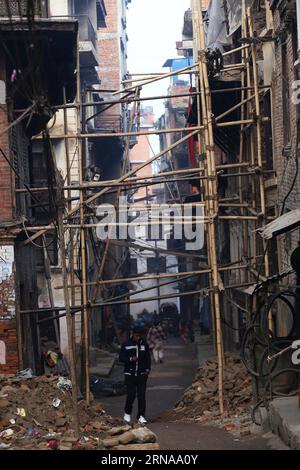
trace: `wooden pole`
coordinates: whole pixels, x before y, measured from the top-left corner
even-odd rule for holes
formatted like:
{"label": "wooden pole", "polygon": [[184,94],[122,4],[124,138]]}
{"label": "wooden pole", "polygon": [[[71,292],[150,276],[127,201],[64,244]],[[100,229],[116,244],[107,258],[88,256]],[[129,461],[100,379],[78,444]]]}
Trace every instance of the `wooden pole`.
{"label": "wooden pole", "polygon": [[[80,192],[80,207],[79,207],[80,223],[81,259],[82,292],[83,308],[83,318],[84,340],[84,359],[85,381],[85,392],[87,404],[90,405],[90,383],[89,360],[89,312],[87,288],[87,279],[86,242],[84,223],[84,197],[82,189]],[[80,71],[80,54],[78,46],[77,57],[77,109],[77,137],[78,155],[79,177],[79,182],[82,187],[84,176],[84,164],[82,156],[82,141],[79,136],[81,132],[81,109],[80,105],[81,101],[81,86],[79,69]],[[79,38],[78,43],[79,45]]]}
{"label": "wooden pole", "polygon": [[73,411],[74,429],[77,437],[79,437],[79,415],[78,411],[77,390],[78,389],[77,382],[77,376],[75,360],[75,355],[73,347],[72,316],[70,307],[68,287],[68,276],[66,263],[66,259],[65,238],[63,224],[63,207],[58,207],[58,228],[60,243],[60,253],[62,270],[64,299],[65,305],[67,327],[68,343],[69,358],[71,375],[72,389],[72,399]]}
{"label": "wooden pole", "polygon": [[[130,171],[120,178],[115,181],[119,183],[122,182],[153,162],[170,151],[186,141],[192,136],[196,134],[199,131],[193,131],[193,132],[182,138],[177,141],[169,147],[153,157],[152,157],[142,164],[137,168]],[[89,204],[100,197],[107,192],[109,188],[106,188],[92,196],[85,201],[85,204]],[[79,207],[75,207],[68,215],[69,217],[78,211]]]}
{"label": "wooden pole", "polygon": [[[149,84],[151,84],[160,80],[174,76],[178,75],[178,74],[183,72],[188,71],[197,67],[197,64],[193,64],[173,72],[166,73],[157,77],[152,78],[147,80],[143,83],[143,86]],[[113,93],[113,95],[122,94],[135,89],[136,85],[133,86],[121,89]]]}
{"label": "wooden pole", "polygon": [[[104,268],[107,257],[111,239],[110,237],[111,233],[111,229],[108,234],[107,239],[105,243],[105,247],[101,262],[98,268],[97,278],[99,279],[102,278]],[[127,138],[122,167],[121,176],[125,174],[127,164],[129,159],[130,149],[130,138]],[[138,106],[139,102],[135,102],[132,109],[129,127],[130,131],[133,129],[136,111]],[[93,297],[93,301],[95,302],[97,298],[100,284],[97,284]],[[121,193],[121,188],[119,188],[117,192],[116,199],[116,203],[118,206],[118,200]],[[139,88],[136,88],[135,93],[135,97],[139,96]]]}
{"label": "wooden pole", "polygon": [[[251,43],[251,47],[253,64],[253,76],[254,86],[255,100],[256,116],[257,120],[256,124],[257,136],[257,153],[258,165],[261,170],[263,169],[262,150],[262,125],[260,103],[258,84],[259,84],[257,60],[256,47],[254,43]],[[266,223],[266,202],[264,182],[264,177],[261,171],[259,175],[260,191],[261,211],[263,216],[263,225],[267,224]],[[269,269],[269,259],[267,251],[267,246],[265,240],[263,244],[264,245],[265,259],[264,258],[265,270],[265,276],[269,277],[270,274]],[[253,27],[253,23],[251,15],[251,10],[249,7],[248,12],[248,21],[250,38],[254,36]]]}
{"label": "wooden pole", "polygon": [[[211,268],[208,268],[200,270],[186,272],[172,273],[163,274],[146,276],[144,275],[135,276],[135,277],[122,278],[98,281],[92,281],[87,283],[88,286],[93,286],[98,284],[103,285],[119,284],[138,281],[147,280],[152,280],[170,278],[178,277],[183,276],[198,276],[207,274],[211,273]],[[224,266],[219,267],[220,272],[232,271],[242,269],[248,269],[248,265],[242,265],[236,264],[238,265]],[[56,290],[62,289],[64,286],[55,286]],[[70,284],[68,287],[71,288]],[[82,284],[78,284],[79,286]]]}
{"label": "wooden pole", "polygon": [[202,9],[202,0],[197,3],[198,23],[199,27],[198,31],[200,48],[199,55],[199,69],[200,81],[204,96],[202,95],[203,109],[206,109],[204,122],[207,154],[207,171],[208,175],[216,179],[208,182],[209,212],[208,216],[213,219],[208,225],[208,242],[210,246],[210,258],[211,264],[214,295],[214,305],[215,311],[218,360],[218,369],[219,375],[218,379],[219,393],[219,407],[221,416],[224,412],[223,383],[223,352],[220,307],[219,276],[217,255],[216,236],[214,214],[218,212],[216,169],[214,139],[212,117],[212,110],[210,88],[206,58],[206,52],[204,28]]}
{"label": "wooden pole", "polygon": [[[44,267],[45,271],[45,275],[47,286],[50,304],[51,307],[54,307],[55,305],[53,294],[52,284],[51,279],[51,271],[50,262],[46,245],[46,237],[44,234],[42,237],[43,245]],[[58,324],[58,319],[57,321],[54,311],[52,314],[57,345],[59,348],[60,344],[60,340]]]}
{"label": "wooden pole", "polygon": [[[184,127],[186,128],[156,130],[150,131],[128,132],[95,133],[82,133],[78,135],[70,134],[65,135],[65,134],[50,135],[50,140],[65,139],[74,139],[78,138],[85,139],[99,139],[106,138],[113,139],[111,138],[130,137],[136,137],[145,135],[147,136],[151,135],[172,134],[180,133],[184,132],[192,134],[194,131],[196,132],[204,128],[202,126],[200,129],[197,127]],[[220,128],[227,127],[239,126],[242,124],[255,124],[256,120],[252,119],[243,120],[231,121],[220,123],[215,123],[215,126]],[[39,135],[32,138],[32,140],[42,140],[42,136]],[[269,117],[265,117],[261,119],[261,122],[269,122]]]}

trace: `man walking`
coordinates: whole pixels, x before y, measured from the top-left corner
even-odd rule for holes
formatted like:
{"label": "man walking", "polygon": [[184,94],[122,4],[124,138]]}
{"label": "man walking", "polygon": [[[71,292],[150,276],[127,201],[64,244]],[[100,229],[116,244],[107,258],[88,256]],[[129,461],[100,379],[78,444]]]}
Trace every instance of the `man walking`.
{"label": "man walking", "polygon": [[156,364],[161,363],[163,362],[164,354],[163,343],[166,338],[166,336],[164,332],[162,327],[160,326],[158,322],[155,322],[153,326],[150,328],[147,336],[147,340],[149,344],[149,346],[153,353],[154,360]]}
{"label": "man walking", "polygon": [[138,402],[138,408],[137,419],[140,424],[146,424],[147,422],[145,418],[146,404],[146,389],[147,381],[151,368],[151,357],[148,344],[142,339],[143,331],[140,327],[135,327],[132,332],[132,335],[130,339],[122,345],[119,357],[119,361],[124,364],[125,383],[127,390],[127,395],[125,407],[124,421],[130,424],[133,405],[137,394]]}

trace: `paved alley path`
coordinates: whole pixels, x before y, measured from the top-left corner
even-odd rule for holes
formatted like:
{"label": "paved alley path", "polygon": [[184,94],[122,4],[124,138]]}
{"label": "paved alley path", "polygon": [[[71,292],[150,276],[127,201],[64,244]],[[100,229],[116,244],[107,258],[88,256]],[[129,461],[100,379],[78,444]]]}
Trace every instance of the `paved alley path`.
{"label": "paved alley path", "polygon": [[[147,391],[147,417],[149,421],[149,428],[156,433],[162,450],[215,450],[268,449],[267,440],[260,436],[252,436],[238,440],[231,434],[224,430],[211,426],[194,423],[173,423],[165,422],[162,415],[168,410],[172,409],[174,405],[180,398],[183,392],[192,382],[198,363],[196,348],[194,344],[185,345],[179,340],[172,339],[166,344],[165,355],[165,360],[163,364],[153,365]],[[123,416],[123,411],[125,396],[104,398],[100,400],[107,412],[113,416]],[[136,407],[133,412],[136,413]]]}

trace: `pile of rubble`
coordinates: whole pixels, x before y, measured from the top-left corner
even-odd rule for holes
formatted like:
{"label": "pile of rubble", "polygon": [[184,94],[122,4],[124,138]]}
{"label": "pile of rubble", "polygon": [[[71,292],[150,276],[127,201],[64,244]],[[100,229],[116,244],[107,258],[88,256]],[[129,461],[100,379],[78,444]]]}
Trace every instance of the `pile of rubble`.
{"label": "pile of rubble", "polygon": [[[192,386],[187,389],[180,401],[176,404],[175,413],[182,418],[192,418],[202,422],[212,418],[217,419],[220,415],[219,411],[218,378],[218,359],[214,357],[206,361],[202,367],[198,369]],[[251,402],[252,395],[251,384],[251,379],[240,359],[235,353],[225,353],[224,386],[224,402],[225,416],[230,417],[236,417],[248,412]]]}
{"label": "pile of rubble", "polygon": [[128,426],[122,426],[123,422],[121,418],[113,418],[107,415],[100,404],[93,404],[89,406],[82,400],[78,402],[80,427],[80,436],[76,438],[72,416],[73,412],[70,381],[64,377],[44,376],[27,378],[18,376],[0,376],[0,449],[31,449],[44,450],[101,449],[112,448],[117,450],[126,448],[147,449],[159,449],[155,435],[146,428],[132,428]]}

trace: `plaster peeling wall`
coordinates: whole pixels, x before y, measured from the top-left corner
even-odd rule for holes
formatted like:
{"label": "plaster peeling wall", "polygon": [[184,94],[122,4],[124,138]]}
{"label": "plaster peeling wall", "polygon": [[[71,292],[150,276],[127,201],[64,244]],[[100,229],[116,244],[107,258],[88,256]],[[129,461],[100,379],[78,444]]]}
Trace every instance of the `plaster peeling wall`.
{"label": "plaster peeling wall", "polygon": [[5,245],[0,247],[0,318],[5,319],[13,318],[15,315],[15,284],[13,268],[14,262],[14,249],[12,245]]}

